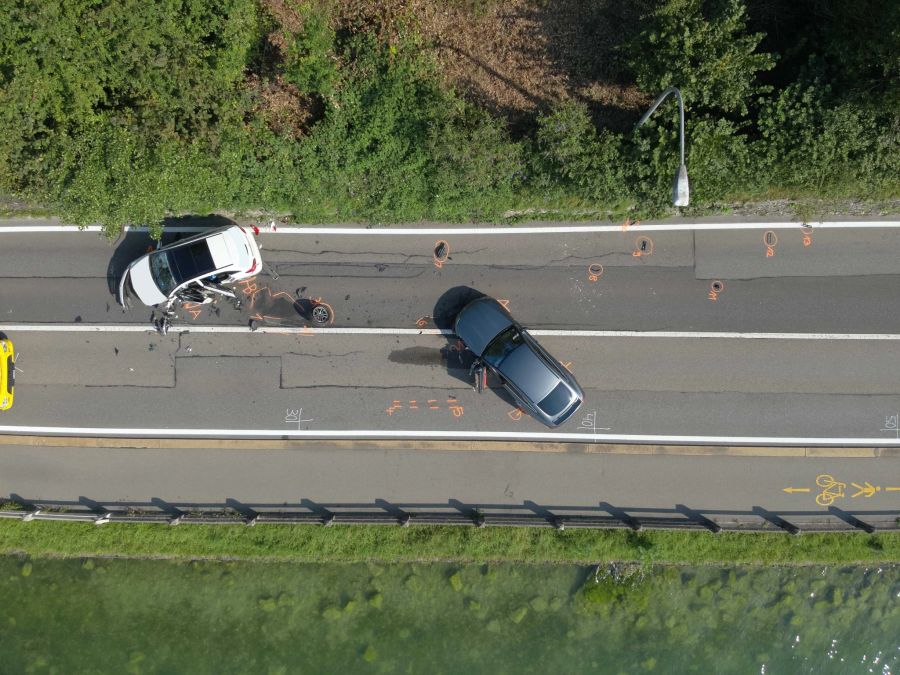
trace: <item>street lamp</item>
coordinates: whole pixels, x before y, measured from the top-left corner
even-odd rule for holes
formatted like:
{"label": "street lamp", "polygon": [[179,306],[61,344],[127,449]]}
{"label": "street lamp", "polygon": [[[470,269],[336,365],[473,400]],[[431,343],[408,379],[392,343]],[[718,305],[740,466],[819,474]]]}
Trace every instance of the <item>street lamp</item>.
{"label": "street lamp", "polygon": [[673,180],[672,197],[673,205],[681,207],[689,205],[689,184],[687,171],[685,163],[684,116],[684,111],[681,93],[676,87],[669,87],[660,94],[649,109],[640,119],[634,128],[636,130],[642,126],[668,95],[674,93],[678,99],[680,122],[680,165]]}

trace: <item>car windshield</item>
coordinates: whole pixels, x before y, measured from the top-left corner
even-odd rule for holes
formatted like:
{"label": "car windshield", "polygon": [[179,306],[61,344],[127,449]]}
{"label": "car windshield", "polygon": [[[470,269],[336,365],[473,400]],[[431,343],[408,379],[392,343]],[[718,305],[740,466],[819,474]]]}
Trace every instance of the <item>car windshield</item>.
{"label": "car windshield", "polygon": [[548,415],[552,417],[560,413],[571,400],[572,396],[571,392],[565,384],[560,383],[542,400],[538,404],[541,410]]}
{"label": "car windshield", "polygon": [[163,294],[167,296],[171,293],[178,284],[175,279],[166,254],[165,252],[158,252],[150,255],[150,269],[153,280]]}
{"label": "car windshield", "polygon": [[487,346],[483,354],[484,361],[496,368],[498,368],[506,356],[523,344],[523,339],[521,334],[514,324],[497,335]]}

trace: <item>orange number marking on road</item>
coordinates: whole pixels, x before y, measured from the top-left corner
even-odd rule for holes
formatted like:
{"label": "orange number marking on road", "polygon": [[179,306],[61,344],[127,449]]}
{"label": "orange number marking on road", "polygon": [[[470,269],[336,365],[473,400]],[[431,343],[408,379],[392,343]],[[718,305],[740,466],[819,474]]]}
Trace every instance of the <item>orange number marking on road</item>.
{"label": "orange number marking on road", "polygon": [[778,239],[776,233],[771,230],[764,232],[764,243],[766,247],[766,258],[774,257],[775,253],[775,247],[777,244]]}
{"label": "orange number marking on road", "polygon": [[603,268],[602,264],[598,263],[593,263],[588,266],[588,279],[592,282],[596,282],[603,273]]}
{"label": "orange number marking on road", "polygon": [[812,241],[813,227],[804,227],[800,229],[803,236],[803,246],[808,247],[812,245]]}

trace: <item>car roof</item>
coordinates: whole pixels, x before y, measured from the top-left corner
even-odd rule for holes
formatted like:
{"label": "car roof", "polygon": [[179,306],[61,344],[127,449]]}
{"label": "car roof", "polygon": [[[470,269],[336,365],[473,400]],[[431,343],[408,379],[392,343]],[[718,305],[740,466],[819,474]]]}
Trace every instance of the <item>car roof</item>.
{"label": "car roof", "polygon": [[507,355],[499,365],[498,370],[505,378],[536,404],[546,397],[562,380],[540,355],[532,349],[528,342],[524,343]]}
{"label": "car roof", "polygon": [[210,273],[217,269],[212,253],[208,244],[209,239],[205,238],[166,250],[165,253],[169,259],[173,275],[179,284],[187,282]]}
{"label": "car roof", "polygon": [[466,305],[458,314],[455,324],[455,332],[465,345],[477,355],[481,356],[489,343],[500,333],[514,323],[507,311],[492,297],[483,297],[475,300]]}

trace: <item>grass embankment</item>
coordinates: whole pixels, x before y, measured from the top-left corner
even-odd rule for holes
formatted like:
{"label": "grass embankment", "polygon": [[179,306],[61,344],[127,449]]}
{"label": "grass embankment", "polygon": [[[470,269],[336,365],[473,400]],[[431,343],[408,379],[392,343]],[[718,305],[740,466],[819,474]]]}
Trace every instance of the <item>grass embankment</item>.
{"label": "grass embankment", "polygon": [[592,564],[614,561],[696,564],[842,564],[900,562],[900,533],[863,534],[859,533],[807,534],[797,537],[776,533],[723,533],[654,531],[637,533],[620,530],[556,530],[529,528],[482,528],[415,526],[411,528],[337,525],[330,527],[279,525],[260,525],[256,527],[189,525],[175,527],[129,524],[96,525],[79,523],[0,521],[0,554],[23,554],[35,557],[83,557],[104,556],[188,559],[239,559],[265,561],[321,562],[373,561],[394,562],[427,561],[565,563]]}

